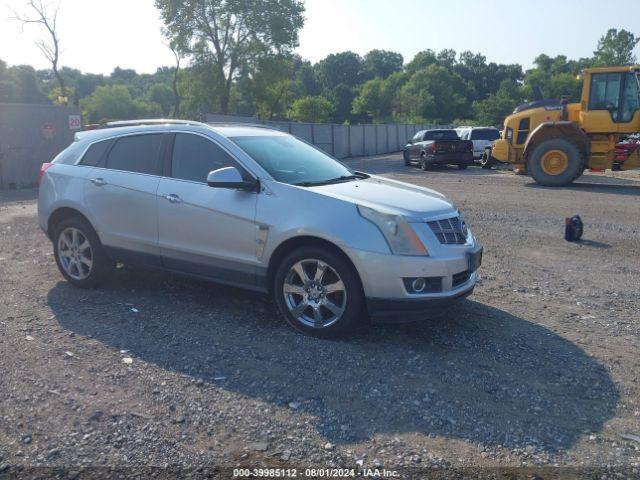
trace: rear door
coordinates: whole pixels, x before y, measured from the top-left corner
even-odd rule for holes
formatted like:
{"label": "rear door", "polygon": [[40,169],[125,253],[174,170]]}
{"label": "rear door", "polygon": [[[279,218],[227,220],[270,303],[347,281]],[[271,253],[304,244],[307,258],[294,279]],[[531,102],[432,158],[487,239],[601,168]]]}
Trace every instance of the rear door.
{"label": "rear door", "polygon": [[255,221],[257,193],[228,189],[209,187],[206,182],[208,172],[233,165],[246,176],[250,176],[227,151],[208,137],[190,133],[176,133],[173,142],[170,171],[160,182],[158,190],[159,240],[164,264],[167,268],[217,279],[227,283],[249,285],[255,284],[257,230]]}
{"label": "rear door", "polygon": [[124,136],[114,139],[98,165],[93,168],[85,185],[85,201],[93,223],[104,246],[118,258],[140,260],[146,263],[160,264],[160,255],[158,241],[157,192],[165,135],[157,133]]}

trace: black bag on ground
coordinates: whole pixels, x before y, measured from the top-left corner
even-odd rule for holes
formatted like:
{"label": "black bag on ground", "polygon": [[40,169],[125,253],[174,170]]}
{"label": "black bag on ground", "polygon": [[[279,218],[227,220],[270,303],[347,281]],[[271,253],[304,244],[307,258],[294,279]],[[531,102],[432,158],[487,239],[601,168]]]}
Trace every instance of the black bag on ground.
{"label": "black bag on ground", "polygon": [[579,241],[583,233],[583,223],[580,216],[576,215],[565,219],[565,240],[572,242]]}

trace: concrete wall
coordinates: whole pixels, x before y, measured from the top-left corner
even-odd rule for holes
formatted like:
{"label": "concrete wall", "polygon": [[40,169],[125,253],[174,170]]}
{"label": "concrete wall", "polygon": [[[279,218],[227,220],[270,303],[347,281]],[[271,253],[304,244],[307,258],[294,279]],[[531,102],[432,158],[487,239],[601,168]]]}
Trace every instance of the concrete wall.
{"label": "concrete wall", "polygon": [[435,125],[403,124],[349,125],[300,123],[296,122],[274,122],[264,121],[251,117],[228,116],[217,114],[206,114],[205,121],[212,123],[237,123],[258,124],[267,126],[290,133],[311,143],[338,158],[365,156],[395,152],[402,150],[407,140],[413,136],[417,131],[428,128],[448,128],[448,126],[440,127]]}
{"label": "concrete wall", "polygon": [[81,126],[79,109],[46,105],[8,104],[0,104],[0,188],[12,188],[27,187],[36,185],[39,171],[42,163],[49,162],[61,151],[73,142],[74,134]]}

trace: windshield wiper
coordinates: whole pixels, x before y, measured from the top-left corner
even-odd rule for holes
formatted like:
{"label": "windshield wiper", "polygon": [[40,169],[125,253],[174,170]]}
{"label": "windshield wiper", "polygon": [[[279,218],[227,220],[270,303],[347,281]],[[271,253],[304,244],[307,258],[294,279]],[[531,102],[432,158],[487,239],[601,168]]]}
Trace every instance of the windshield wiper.
{"label": "windshield wiper", "polygon": [[331,184],[345,182],[349,181],[369,178],[369,175],[361,172],[354,172],[354,175],[346,175],[325,180],[312,182],[301,182],[293,184],[299,186],[303,186],[307,187],[312,186],[318,186]]}

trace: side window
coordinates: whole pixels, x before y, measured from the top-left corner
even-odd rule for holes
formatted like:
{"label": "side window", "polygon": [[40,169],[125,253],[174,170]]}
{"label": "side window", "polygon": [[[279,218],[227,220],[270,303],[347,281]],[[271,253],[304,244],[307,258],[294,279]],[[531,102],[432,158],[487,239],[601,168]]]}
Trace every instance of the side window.
{"label": "side window", "polygon": [[434,138],[433,132],[425,131],[427,132],[423,132],[423,138],[420,139],[426,141],[427,141],[435,139]]}
{"label": "side window", "polygon": [[525,143],[530,129],[530,118],[528,117],[520,120],[518,128],[518,131],[516,140],[516,144],[520,145]]}
{"label": "side window", "polygon": [[172,177],[174,178],[205,183],[209,172],[222,168],[231,166],[238,167],[234,159],[219,146],[212,141],[198,135],[177,133],[175,138],[173,150],[172,163]]}
{"label": "side window", "polygon": [[106,162],[106,167],[110,169],[157,175],[158,174],[162,144],[163,134],[146,134],[119,138],[109,153]]}
{"label": "side window", "polygon": [[613,118],[616,122],[618,114],[621,79],[621,73],[601,73],[592,75],[589,105],[589,110],[607,110],[611,112]]}
{"label": "side window", "polygon": [[633,73],[629,73],[625,75],[625,83],[622,96],[622,109],[621,122],[630,122],[633,118],[635,112],[640,109],[640,77]]}
{"label": "side window", "polygon": [[104,155],[108,149],[111,144],[111,140],[105,140],[93,144],[89,148],[84,155],[79,164],[90,166],[95,166],[99,165]]}

